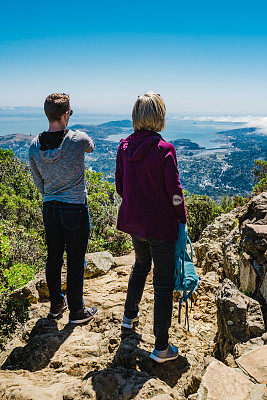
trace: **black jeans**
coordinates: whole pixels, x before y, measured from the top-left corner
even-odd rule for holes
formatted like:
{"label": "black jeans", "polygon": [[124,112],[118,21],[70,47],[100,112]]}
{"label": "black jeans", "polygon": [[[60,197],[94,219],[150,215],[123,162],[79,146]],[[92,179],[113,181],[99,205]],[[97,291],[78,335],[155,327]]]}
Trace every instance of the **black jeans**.
{"label": "black jeans", "polygon": [[132,236],[132,240],[135,251],[136,260],[130,275],[125,306],[125,316],[131,319],[136,317],[139,310],[139,304],[141,300],[147,276],[151,269],[152,259],[154,264],[153,276],[154,296],[154,334],[156,339],[154,347],[158,350],[163,350],[167,349],[169,336],[168,331],[171,324],[173,297],[174,279],[175,257],[175,241],[166,241],[155,239],[145,239]]}
{"label": "black jeans", "polygon": [[63,263],[63,255],[65,247],[67,254],[67,299],[69,308],[72,313],[78,311],[84,306],[83,297],[83,287],[85,260],[85,255],[89,238],[90,226],[90,221],[87,204],[75,204],[56,201],[48,201],[43,203],[43,217],[46,235],[47,249],[48,253],[46,265],[46,278],[50,296],[50,300],[52,305],[58,304],[62,301],[63,295],[61,287],[61,270]]}

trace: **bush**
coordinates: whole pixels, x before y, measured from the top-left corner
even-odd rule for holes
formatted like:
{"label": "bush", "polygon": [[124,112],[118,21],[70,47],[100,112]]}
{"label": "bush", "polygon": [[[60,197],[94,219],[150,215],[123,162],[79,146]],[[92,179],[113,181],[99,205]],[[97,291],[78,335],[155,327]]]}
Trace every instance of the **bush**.
{"label": "bush", "polygon": [[9,298],[6,302],[4,308],[0,309],[0,349],[2,348],[7,338],[14,332],[16,328],[18,323],[24,323],[28,318],[28,313],[29,303],[27,299],[23,299]]}
{"label": "bush", "polygon": [[108,250],[115,255],[119,255],[128,252],[131,248],[131,242],[128,235],[118,231],[115,227],[117,218],[118,209],[121,201],[116,192],[115,185],[103,179],[103,175],[101,172],[89,171],[87,170],[85,174],[87,190],[88,192],[88,204],[91,221],[91,227],[90,238],[88,248],[89,252]]}
{"label": "bush", "polygon": [[256,183],[256,184],[253,188],[253,193],[256,195],[261,193],[265,191],[267,191],[267,161],[257,160],[255,160],[255,165],[253,169],[252,170],[252,174],[254,175],[254,179]]}
{"label": "bush", "polygon": [[232,197],[227,195],[223,197],[220,202],[220,206],[223,213],[228,213],[234,209],[235,208],[241,206],[242,206],[250,199],[240,196],[236,195]]}
{"label": "bush", "polygon": [[185,198],[186,207],[188,214],[188,224],[187,222],[188,230],[188,234],[193,243],[199,239],[200,235],[207,225],[210,223],[218,216],[222,213],[221,207],[214,201],[206,195],[192,195]]}

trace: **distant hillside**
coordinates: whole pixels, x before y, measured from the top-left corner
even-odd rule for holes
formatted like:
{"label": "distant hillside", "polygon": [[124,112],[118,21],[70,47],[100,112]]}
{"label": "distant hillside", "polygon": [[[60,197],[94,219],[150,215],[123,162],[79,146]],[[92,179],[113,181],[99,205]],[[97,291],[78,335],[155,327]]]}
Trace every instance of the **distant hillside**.
{"label": "distant hillside", "polygon": [[23,134],[10,134],[12,135],[8,135],[0,136],[0,148],[11,150],[15,153],[20,160],[27,161],[28,159],[28,152],[30,143],[33,138],[34,137],[29,135]]}
{"label": "distant hillside", "polygon": [[205,149],[205,147],[202,147],[198,145],[199,144],[193,142],[189,139],[178,139],[170,142],[176,147],[183,147],[189,150],[194,150]]}
{"label": "distant hillside", "polygon": [[[176,148],[179,171],[183,187],[191,193],[200,194],[206,194],[216,199],[220,198],[225,195],[248,195],[254,183],[251,171],[256,159],[266,159],[267,149],[267,136],[258,133],[255,128],[244,128],[218,132],[214,140],[219,146],[215,149],[206,149],[186,138],[173,140],[172,142]],[[115,176],[115,166],[118,143],[106,139],[111,135],[124,136],[132,133],[129,127],[132,123],[128,120],[121,121],[112,121],[98,125],[75,124],[69,127],[73,130],[81,130],[92,136],[96,144],[96,150],[91,154],[85,156],[86,167],[102,173],[110,182],[114,182]],[[28,149],[32,136],[19,134],[0,136],[0,148],[11,149],[21,160],[28,161]]]}
{"label": "distant hillside", "polygon": [[120,127],[125,128],[132,127],[132,121],[128,120],[122,120],[120,121],[112,121],[98,125],[100,127]]}

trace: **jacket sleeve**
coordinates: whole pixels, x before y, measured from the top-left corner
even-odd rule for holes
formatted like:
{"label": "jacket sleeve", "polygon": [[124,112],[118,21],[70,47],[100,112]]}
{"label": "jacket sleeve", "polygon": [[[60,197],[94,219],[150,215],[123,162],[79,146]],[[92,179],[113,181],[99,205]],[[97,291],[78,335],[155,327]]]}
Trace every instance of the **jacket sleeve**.
{"label": "jacket sleeve", "polygon": [[123,178],[121,168],[122,167],[121,162],[121,147],[120,144],[117,152],[116,163],[115,179],[116,189],[116,190],[120,197],[123,198]]}
{"label": "jacket sleeve", "polygon": [[185,206],[183,192],[179,176],[176,153],[174,146],[171,146],[168,151],[165,155],[164,159],[164,163],[165,167],[164,172],[165,185],[168,196],[175,210],[180,222],[186,224],[187,220],[187,212]]}
{"label": "jacket sleeve", "polygon": [[42,178],[34,160],[32,156],[30,154],[29,158],[30,168],[31,172],[35,185],[40,193],[43,195],[44,193],[44,182]]}

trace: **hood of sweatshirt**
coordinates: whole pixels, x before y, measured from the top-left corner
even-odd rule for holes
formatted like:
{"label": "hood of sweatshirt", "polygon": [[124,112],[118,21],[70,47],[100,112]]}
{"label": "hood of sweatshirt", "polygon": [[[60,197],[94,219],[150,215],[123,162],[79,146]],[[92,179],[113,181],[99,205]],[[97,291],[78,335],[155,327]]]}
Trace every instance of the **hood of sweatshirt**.
{"label": "hood of sweatshirt", "polygon": [[63,156],[69,147],[71,142],[71,138],[74,132],[73,132],[69,130],[64,137],[59,147],[53,149],[41,150],[41,144],[39,139],[41,134],[37,136],[37,146],[38,146],[41,157],[48,162],[52,162],[50,163],[56,162]]}
{"label": "hood of sweatshirt", "polygon": [[126,138],[121,140],[122,145],[122,149],[125,153],[126,158],[130,161],[134,162],[142,160],[151,147],[155,143],[160,141],[158,140],[163,140],[160,134],[152,131],[136,131]]}

